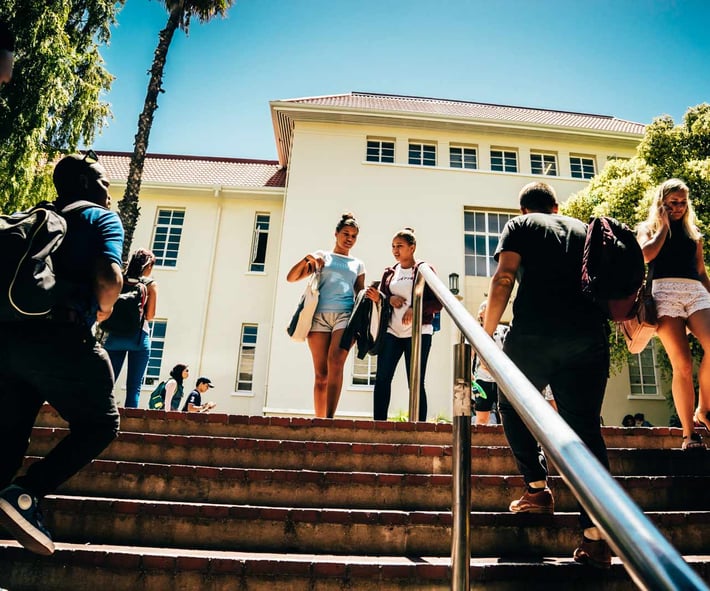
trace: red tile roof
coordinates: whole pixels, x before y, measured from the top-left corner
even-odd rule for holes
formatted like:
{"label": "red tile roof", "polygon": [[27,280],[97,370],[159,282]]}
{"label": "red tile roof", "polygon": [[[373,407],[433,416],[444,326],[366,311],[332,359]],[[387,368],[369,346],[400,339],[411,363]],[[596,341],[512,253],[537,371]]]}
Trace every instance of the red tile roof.
{"label": "red tile roof", "polygon": [[[244,188],[285,187],[286,170],[280,167],[277,161],[195,156],[147,154],[142,179],[144,183],[204,185],[219,185],[227,187]],[[131,154],[122,152],[99,152],[99,161],[106,168],[109,178],[116,182],[126,182]]]}
{"label": "red tile roof", "polygon": [[448,116],[505,122],[514,122],[613,132],[636,134],[642,135],[646,129],[644,124],[618,119],[611,116],[503,105],[442,99],[357,92],[352,92],[347,94],[289,99],[275,102],[308,104],[369,111],[409,113],[437,116]]}

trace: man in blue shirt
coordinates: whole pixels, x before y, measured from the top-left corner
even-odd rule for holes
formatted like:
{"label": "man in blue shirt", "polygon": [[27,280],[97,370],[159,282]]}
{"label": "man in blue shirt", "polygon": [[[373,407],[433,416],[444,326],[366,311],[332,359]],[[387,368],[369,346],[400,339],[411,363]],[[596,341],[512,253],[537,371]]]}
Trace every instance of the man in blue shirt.
{"label": "man in blue shirt", "polygon": [[[112,393],[114,380],[108,355],[92,335],[93,324],[109,317],[122,286],[121,257],[124,233],[118,214],[107,209],[110,204],[109,183],[104,170],[91,151],[87,156],[77,155],[66,156],[56,165],[53,178],[58,197],[56,205],[60,208],[81,199],[96,205],[66,214],[67,233],[53,260],[57,280],[66,288],[59,304],[53,308],[51,318],[0,323],[0,405],[4,409],[0,417],[0,523],[27,549],[43,555],[53,554],[54,546],[50,534],[44,526],[38,504],[41,498],[57,489],[65,481],[100,454],[115,437],[119,427],[119,415]],[[14,478],[22,464],[36,416],[45,400],[49,402],[68,423],[70,432],[47,456],[31,465],[23,476]]]}

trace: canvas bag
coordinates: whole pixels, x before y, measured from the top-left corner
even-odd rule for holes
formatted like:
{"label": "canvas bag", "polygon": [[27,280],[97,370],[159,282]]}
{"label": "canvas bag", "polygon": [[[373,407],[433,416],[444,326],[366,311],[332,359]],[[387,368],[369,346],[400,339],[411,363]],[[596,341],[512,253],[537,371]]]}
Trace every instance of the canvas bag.
{"label": "canvas bag", "polygon": [[655,334],[658,327],[656,306],[651,293],[651,284],[653,273],[652,264],[649,268],[649,273],[645,284],[639,293],[634,309],[634,314],[628,319],[621,322],[620,324],[629,352],[633,354],[637,354],[643,351]]}
{"label": "canvas bag", "polygon": [[318,303],[319,295],[319,290],[320,272],[318,271],[311,275],[307,283],[305,291],[300,300],[296,310],[287,328],[287,332],[291,339],[297,342],[304,342],[310,330],[314,314]]}

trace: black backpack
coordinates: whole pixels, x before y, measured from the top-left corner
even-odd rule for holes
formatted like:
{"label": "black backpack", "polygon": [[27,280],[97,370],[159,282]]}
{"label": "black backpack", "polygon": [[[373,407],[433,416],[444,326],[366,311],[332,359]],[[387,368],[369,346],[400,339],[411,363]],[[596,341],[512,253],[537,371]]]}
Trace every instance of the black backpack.
{"label": "black backpack", "polygon": [[114,305],[112,315],[100,324],[99,328],[109,334],[121,337],[139,337],[145,318],[145,305],[147,301],[147,284],[141,279],[137,280],[130,280],[124,275],[122,291]]}
{"label": "black backpack", "polygon": [[635,301],[644,281],[645,271],[643,254],[634,232],[625,224],[611,217],[598,217],[591,219],[588,225],[584,249],[581,279],[582,291],[604,311],[609,319],[616,321],[627,319],[633,314]]}
{"label": "black backpack", "polygon": [[86,201],[76,201],[59,210],[51,202],[43,202],[26,211],[19,212],[9,215],[0,215],[0,254],[0,322],[14,321],[35,318],[50,318],[53,307],[61,298],[61,283],[55,275],[52,256],[60,246],[67,232],[66,215],[92,207],[101,207],[94,203]]}

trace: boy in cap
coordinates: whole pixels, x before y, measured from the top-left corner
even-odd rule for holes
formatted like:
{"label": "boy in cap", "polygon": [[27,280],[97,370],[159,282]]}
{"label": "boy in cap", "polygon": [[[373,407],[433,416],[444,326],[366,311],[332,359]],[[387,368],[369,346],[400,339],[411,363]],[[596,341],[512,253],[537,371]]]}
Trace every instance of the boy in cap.
{"label": "boy in cap", "polygon": [[212,384],[210,379],[205,377],[201,377],[197,379],[195,389],[190,392],[182,409],[183,412],[207,412],[216,406],[216,403],[211,401],[202,403],[202,395],[209,389],[214,387]]}

